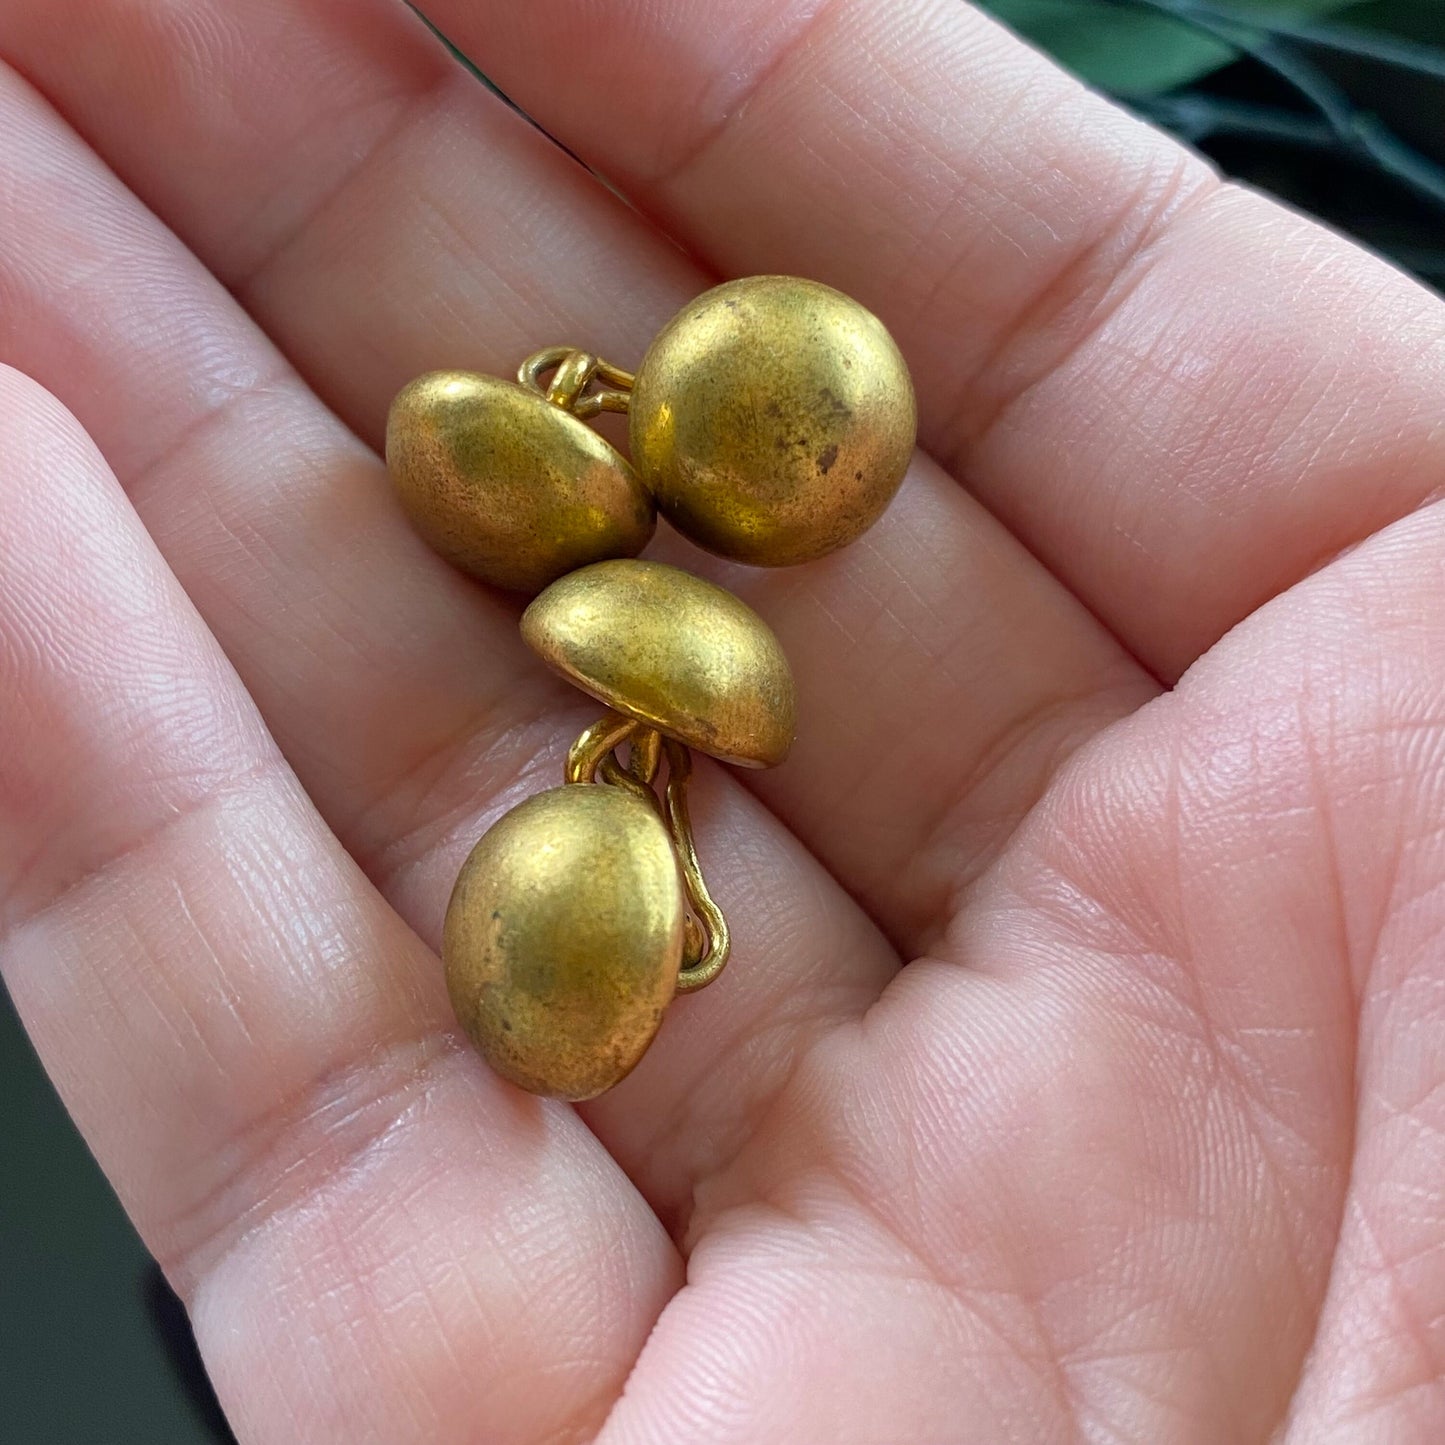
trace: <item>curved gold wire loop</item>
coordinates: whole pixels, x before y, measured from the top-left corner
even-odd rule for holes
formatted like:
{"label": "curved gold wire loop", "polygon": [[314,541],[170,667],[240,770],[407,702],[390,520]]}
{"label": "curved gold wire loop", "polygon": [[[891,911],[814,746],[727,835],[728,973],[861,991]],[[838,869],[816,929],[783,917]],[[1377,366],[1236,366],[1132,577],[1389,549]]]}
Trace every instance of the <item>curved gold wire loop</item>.
{"label": "curved gold wire loop", "polygon": [[[550,401],[584,420],[590,419],[603,412],[624,413],[628,412],[634,375],[592,354],[568,346],[553,346],[538,351],[522,361],[517,373],[519,383],[542,394]],[[542,378],[549,372],[553,373],[550,385],[543,386]],[[604,389],[591,392],[587,388],[598,381]]]}
{"label": "curved gold wire loop", "polygon": [[[625,788],[647,802],[663,819],[677,855],[689,911],[685,924],[684,960],[677,979],[677,992],[693,992],[712,982],[726,965],[730,951],[730,933],[725,917],[709,893],[700,868],[688,810],[686,788],[692,772],[691,754],[686,746],[633,719],[610,712],[586,729],[570,748],[565,771],[566,783],[603,784]],[[665,754],[669,773],[660,800],[653,786]],[[614,754],[626,742],[631,753],[625,767]]]}
{"label": "curved gold wire loop", "polygon": [[651,727],[640,727],[629,740],[629,759],[627,767],[629,773],[650,787],[656,779],[662,759],[662,735]]}
{"label": "curved gold wire loop", "polygon": [[598,769],[599,776],[602,783],[625,789],[649,804],[655,812],[661,813],[661,808],[656,795],[649,785],[621,764],[612,754],[603,759]]}
{"label": "curved gold wire loop", "polygon": [[598,362],[596,356],[580,351],[574,351],[567,354],[554,371],[546,395],[548,401],[567,410],[575,410],[578,401],[595,374]]}
{"label": "curved gold wire loop", "polygon": [[627,414],[630,409],[630,393],[619,390],[603,390],[580,397],[572,409],[575,415],[584,420],[588,420],[602,413]]}
{"label": "curved gold wire loop", "polygon": [[598,769],[617,747],[628,740],[642,725],[636,720],[610,712],[589,727],[578,737],[569,750],[564,773],[565,783],[595,783]]}
{"label": "curved gold wire loop", "polygon": [[541,376],[559,366],[576,349],[566,346],[554,346],[539,350],[526,358],[518,367],[517,379],[520,384],[545,395],[547,389],[541,383]]}
{"label": "curved gold wire loop", "polygon": [[686,962],[678,977],[677,992],[694,992],[712,982],[726,966],[730,952],[730,934],[725,917],[711,896],[701,873],[687,807],[686,786],[691,774],[691,755],[685,744],[666,738],[663,744],[668,762],[668,777],[663,797],[664,815],[681,863],[685,892],[699,928],[700,937],[689,937]]}

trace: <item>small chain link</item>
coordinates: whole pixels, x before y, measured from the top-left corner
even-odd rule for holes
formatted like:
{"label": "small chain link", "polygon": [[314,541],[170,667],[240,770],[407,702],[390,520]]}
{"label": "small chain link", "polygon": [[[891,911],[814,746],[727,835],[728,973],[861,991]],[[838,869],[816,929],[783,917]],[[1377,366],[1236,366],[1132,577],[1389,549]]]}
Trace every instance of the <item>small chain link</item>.
{"label": "small chain link", "polygon": [[[522,362],[516,374],[520,383],[583,420],[588,420],[603,412],[626,413],[629,408],[634,375],[590,353],[566,345],[541,349]],[[594,383],[601,383],[602,390],[589,391]],[[551,381],[545,386],[542,379],[550,373]]]}
{"label": "small chain link", "polygon": [[[711,896],[701,872],[687,805],[687,786],[692,770],[691,753],[683,743],[662,736],[641,722],[611,712],[585,730],[569,751],[565,772],[567,784],[601,784],[624,788],[645,800],[663,819],[677,855],[690,912],[685,923],[684,962],[678,976],[677,992],[694,992],[716,979],[726,964],[730,951],[730,933],[726,919]],[[653,786],[664,754],[667,762],[667,778],[660,799]],[[625,743],[630,751],[626,767],[615,754]]]}

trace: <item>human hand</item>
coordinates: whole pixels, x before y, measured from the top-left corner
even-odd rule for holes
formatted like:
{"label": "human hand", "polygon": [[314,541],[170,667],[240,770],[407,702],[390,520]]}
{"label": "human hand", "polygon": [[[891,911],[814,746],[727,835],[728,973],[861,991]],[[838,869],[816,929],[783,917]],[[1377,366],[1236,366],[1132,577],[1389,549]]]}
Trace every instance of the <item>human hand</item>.
{"label": "human hand", "polygon": [[[192,1313],[219,1394],[244,1441],[906,1445],[940,1442],[1438,1442],[1445,1419],[1445,832],[1445,310],[1418,287],[1329,234],[1215,180],[1201,163],[1103,105],[960,4],[435,0],[428,13],[517,102],[636,201],[638,216],[460,70],[395,0],[0,0],[0,362],[0,530],[0,849],[6,982],[60,1090]],[[826,563],[771,573],[724,567],[669,539],[660,552],[732,585],[776,626],[799,678],[801,736],[786,768],[746,780],[702,765],[693,806],[705,868],[735,931],[735,960],[713,989],[674,1005],[648,1058],[620,1088],[578,1111],[518,1094],[458,1043],[434,952],[449,885],[473,840],[510,804],[557,779],[565,744],[594,713],[520,646],[514,604],[453,574],[407,531],[376,453],[388,398],[413,374],[448,365],[500,373],[555,340],[635,363],[659,323],[718,274],[816,275],[879,312],[915,367],[924,451],[884,522]]]}

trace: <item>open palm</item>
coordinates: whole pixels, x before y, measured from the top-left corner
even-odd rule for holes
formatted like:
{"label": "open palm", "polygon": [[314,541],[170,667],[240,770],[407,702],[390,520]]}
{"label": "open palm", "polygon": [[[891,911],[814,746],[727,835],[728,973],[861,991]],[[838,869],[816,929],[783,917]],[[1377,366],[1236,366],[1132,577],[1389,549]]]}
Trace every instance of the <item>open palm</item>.
{"label": "open palm", "polygon": [[[902,1445],[948,1442],[1433,1442],[1445,1424],[1445,503],[1445,308],[1388,268],[1251,195],[1087,94],[956,0],[434,0],[429,17],[551,133],[621,189],[632,208],[460,68],[400,0],[0,0],[0,417],[0,851],[6,981],[66,1100],[189,1308],[223,1402],[245,1441]],[[517,604],[452,574],[405,527],[375,451],[390,395],[413,374],[442,365],[505,373],[538,346],[572,342],[631,365],[668,314],[720,274],[814,275],[854,294],[887,321],[916,371],[924,449],[883,523],[826,563],[769,573],[726,567],[668,537],[656,552],[726,581],[771,620],[795,663],[802,718],[793,760],[756,779],[702,766],[693,803],[705,867],[736,932],[734,962],[713,990],[675,1004],[650,1055],[622,1088],[579,1110],[518,1094],[458,1041],[434,952],[449,885],[469,845],[508,805],[558,780],[563,749],[596,709],[547,675],[516,637]]]}

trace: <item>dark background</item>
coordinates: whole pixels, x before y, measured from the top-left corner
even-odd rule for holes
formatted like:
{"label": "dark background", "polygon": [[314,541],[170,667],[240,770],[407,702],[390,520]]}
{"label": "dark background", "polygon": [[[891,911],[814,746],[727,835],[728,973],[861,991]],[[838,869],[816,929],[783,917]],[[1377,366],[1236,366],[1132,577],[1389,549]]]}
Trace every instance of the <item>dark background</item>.
{"label": "dark background", "polygon": [[[1096,85],[1208,152],[1224,169],[1317,214],[1445,289],[1445,0],[1014,0],[986,0],[985,6]],[[230,1439],[211,1398],[178,1301],[169,1293],[47,1083],[2,992],[0,997],[0,1445],[208,1445]]]}

